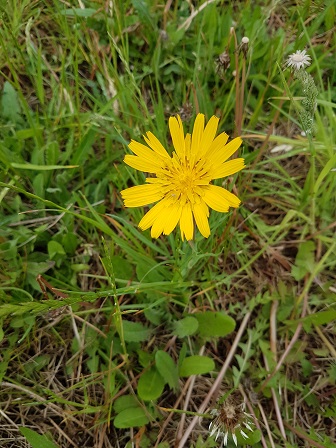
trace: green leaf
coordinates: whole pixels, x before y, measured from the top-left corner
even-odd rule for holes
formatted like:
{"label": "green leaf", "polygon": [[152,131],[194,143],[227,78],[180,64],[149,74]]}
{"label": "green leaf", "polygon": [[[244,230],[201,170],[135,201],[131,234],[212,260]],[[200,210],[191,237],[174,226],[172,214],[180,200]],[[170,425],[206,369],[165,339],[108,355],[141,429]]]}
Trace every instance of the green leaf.
{"label": "green leaf", "polygon": [[90,17],[97,13],[97,10],[92,8],[83,8],[85,9],[79,8],[71,8],[73,9],[68,9],[61,11],[61,14],[68,17],[74,17],[79,16],[77,17],[82,17],[87,18],[85,17]]}
{"label": "green leaf", "polygon": [[162,377],[169,386],[170,388],[174,390],[178,389],[179,383],[178,369],[175,363],[169,354],[162,350],[158,350],[155,355],[156,367]]}
{"label": "green leaf", "polygon": [[309,315],[302,319],[302,321],[304,325],[307,323],[311,323],[318,326],[330,323],[331,321],[336,320],[336,309],[328,309],[330,310],[322,311]]}
{"label": "green leaf", "polygon": [[307,273],[311,273],[313,271],[315,262],[314,252],[315,250],[315,243],[312,241],[307,241],[300,244],[298,252],[296,256],[295,262],[295,266],[293,266],[292,271],[292,275],[295,280],[299,281],[303,279]]}
{"label": "green leaf", "polygon": [[133,269],[132,265],[126,258],[119,256],[111,256],[110,258],[113,266],[114,274],[115,278],[119,279],[130,280],[132,277],[133,273]]}
{"label": "green leaf", "polygon": [[198,320],[199,328],[199,334],[204,337],[223,337],[229,334],[233,331],[235,327],[235,323],[234,319],[227,315],[222,312],[217,312],[207,311],[205,312],[192,314]]}
{"label": "green leaf", "polygon": [[152,27],[155,31],[156,27],[152,19],[152,15],[148,5],[144,0],[132,0],[132,3],[138,14],[142,22],[151,27]]}
{"label": "green leaf", "polygon": [[156,369],[152,368],[144,373],[139,379],[137,391],[140,398],[146,401],[154,400],[160,397],[163,391],[165,383],[162,377]]}
{"label": "green leaf", "polygon": [[34,176],[33,183],[34,192],[38,195],[42,197],[46,196],[45,195],[45,182],[44,173],[39,173]]}
{"label": "green leaf", "polygon": [[11,163],[11,166],[14,168],[30,170],[39,171],[45,171],[61,169],[71,169],[76,168],[80,165],[68,165],[64,166],[58,165],[39,165],[27,163],[19,164],[21,163]]}
{"label": "green leaf", "polygon": [[208,373],[215,370],[215,364],[213,360],[205,356],[196,355],[185,358],[183,361],[180,368],[180,376],[184,377],[194,375],[198,375]]}
{"label": "green leaf", "polygon": [[45,152],[46,164],[49,165],[56,165],[60,152],[59,143],[56,141],[51,141],[46,145]]}
{"label": "green leaf", "polygon": [[21,109],[18,95],[16,91],[12,85],[7,81],[4,84],[3,91],[1,99],[1,115],[8,120],[15,124],[21,122]]}
{"label": "green leaf", "polygon": [[128,342],[140,342],[145,341],[149,338],[151,331],[138,322],[127,321],[123,320],[123,326],[124,340]]}
{"label": "green leaf", "polygon": [[239,430],[238,429],[235,433],[237,437],[238,443],[238,445],[244,446],[249,445],[254,445],[260,441],[261,439],[261,431],[257,429],[253,432],[247,431],[243,426],[245,434],[249,437],[246,439],[241,435]]}
{"label": "green leaf", "polygon": [[129,408],[133,408],[140,407],[140,405],[138,401],[134,395],[124,395],[115,400],[114,405],[114,410],[116,413],[120,413],[125,410]]}
{"label": "green leaf", "polygon": [[77,247],[79,243],[79,239],[77,235],[76,234],[72,232],[67,232],[62,238],[62,245],[65,251],[70,255],[74,255]]}
{"label": "green leaf", "polygon": [[114,427],[119,428],[126,428],[137,427],[146,425],[149,421],[148,417],[144,410],[140,407],[133,408],[128,408],[122,411],[115,417],[114,422]]}
{"label": "green leaf", "polygon": [[285,320],[284,323],[291,327],[296,327],[300,322],[303,324],[305,331],[309,332],[312,325],[321,326],[329,323],[336,319],[336,310],[333,308],[331,308],[326,311],[322,311],[309,315],[304,318],[293,320]]}
{"label": "green leaf", "polygon": [[48,252],[50,259],[55,259],[53,258],[57,255],[65,255],[66,253],[62,245],[56,241],[49,241],[48,244]]}
{"label": "green leaf", "polygon": [[30,444],[31,444],[32,448],[58,448],[57,446],[44,435],[41,435],[34,431],[30,429],[25,427],[20,427],[22,428],[19,428],[21,433],[27,440]]}
{"label": "green leaf", "polygon": [[195,317],[189,316],[186,317],[173,323],[174,328],[173,333],[180,338],[182,338],[194,334],[197,330],[199,326],[198,321]]}

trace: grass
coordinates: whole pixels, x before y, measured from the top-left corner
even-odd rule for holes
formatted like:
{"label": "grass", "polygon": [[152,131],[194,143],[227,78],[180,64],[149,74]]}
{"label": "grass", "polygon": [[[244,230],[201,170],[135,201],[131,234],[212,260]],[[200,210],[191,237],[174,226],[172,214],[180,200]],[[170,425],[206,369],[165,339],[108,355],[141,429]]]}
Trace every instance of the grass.
{"label": "grass", "polygon": [[[255,425],[245,444],[238,431],[238,446],[269,447],[335,447],[335,271],[335,93],[332,88],[335,78],[335,2],[269,2],[153,2],[138,0],[119,2],[56,2],[24,0],[1,6],[0,53],[0,254],[0,445],[4,447],[215,447],[222,442],[209,434],[210,410],[232,403],[237,412],[244,401]],[[244,137],[241,152],[248,168],[225,182],[243,201],[238,211],[222,214],[212,211],[210,218],[211,236],[205,241],[198,232],[192,243],[181,242],[178,232],[155,240],[137,227],[144,209],[124,209],[119,191],[143,182],[144,176],[122,163],[130,138],[142,142],[142,134],[150,130],[169,148],[168,117],[180,112],[189,131],[197,112],[220,117],[220,131]],[[307,70],[318,89],[313,133],[303,134],[302,99],[308,95],[284,64],[289,54],[305,47],[313,62]],[[250,37],[247,53],[238,50],[242,36]],[[224,50],[229,54],[230,68],[222,66]],[[228,446],[235,446],[230,436]]]}

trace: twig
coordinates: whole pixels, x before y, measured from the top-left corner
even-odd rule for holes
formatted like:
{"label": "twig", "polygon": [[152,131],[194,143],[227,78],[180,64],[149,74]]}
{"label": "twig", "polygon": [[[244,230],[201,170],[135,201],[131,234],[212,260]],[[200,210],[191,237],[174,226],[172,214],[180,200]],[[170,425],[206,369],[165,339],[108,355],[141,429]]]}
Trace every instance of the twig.
{"label": "twig", "polygon": [[[192,393],[197,376],[198,375],[193,375],[188,389],[183,407],[183,411],[187,411],[189,403]],[[178,441],[182,436],[183,430],[183,429],[186,417],[186,413],[183,413],[180,421],[179,426],[176,437]],[[199,353],[201,355],[203,355],[206,346],[202,346]]]}
{"label": "twig", "polygon": [[276,299],[272,304],[270,316],[270,348],[273,354],[273,358],[276,363],[277,360],[277,339],[276,322],[277,310],[278,306],[278,302]]}
{"label": "twig", "polygon": [[[156,443],[154,447],[155,448],[159,447],[158,446],[165,429],[172,418],[174,414],[172,411],[166,419],[161,428],[160,432],[157,437]],[[192,381],[192,377],[189,377],[184,386],[178,398],[174,404],[173,408],[175,408],[176,409],[184,396],[185,392],[189,387],[189,385]]]}
{"label": "twig", "polygon": [[[212,397],[220,386],[227,370],[229,366],[236,351],[239,342],[244,332],[252,312],[248,312],[245,316],[242,322],[235,338],[233,342],[232,346],[222,367],[208,394],[199,408],[198,413],[204,413]],[[185,432],[182,438],[178,444],[178,448],[184,448],[187,440],[193,429],[199,421],[199,417],[194,417]]]}
{"label": "twig", "polygon": [[184,28],[185,28],[186,31],[190,26],[194,18],[206,7],[210,4],[214,2],[216,0],[207,0],[197,9],[193,11],[189,17],[179,26],[178,31],[179,31]]}
{"label": "twig", "polygon": [[[293,347],[298,338],[302,328],[302,322],[300,322],[290,342],[286,348],[275,368],[271,374],[267,377],[260,387],[259,391],[262,392],[268,383],[280,369],[284,361]],[[304,298],[303,307],[300,318],[302,319],[305,317],[307,308],[308,297],[307,293]]]}
{"label": "twig", "polygon": [[235,110],[235,126],[234,137],[236,137],[240,135],[241,127],[241,115],[242,113],[240,101],[240,82],[239,63],[239,59],[238,44],[237,39],[234,28],[231,28],[231,35],[232,33],[234,37],[235,53],[235,83],[236,87]]}
{"label": "twig", "polygon": [[243,397],[248,409],[254,420],[254,423],[258,430],[260,430],[261,436],[261,442],[263,446],[263,448],[268,448],[267,444],[262,432],[262,429],[259,423],[258,419],[248,398],[241,384],[239,384],[238,387]]}
{"label": "twig", "polygon": [[[271,389],[272,397],[274,405],[276,415],[280,431],[283,438],[286,442],[287,439],[285,431],[281,414],[277,397],[276,393],[273,387]],[[267,371],[269,371],[269,367],[266,356],[264,354],[264,361],[266,368]]]}
{"label": "twig", "polygon": [[267,418],[265,414],[262,406],[260,402],[259,401],[258,405],[260,412],[262,416],[265,427],[269,438],[270,443],[272,448],[275,448],[275,446],[270,428],[269,427]]}
{"label": "twig", "polygon": [[302,439],[307,441],[309,442],[309,446],[313,446],[319,448],[325,448],[325,446],[319,443],[312,439],[306,434],[293,427],[289,424],[286,422],[284,422],[285,426],[291,431],[293,432]]}
{"label": "twig", "polygon": [[321,329],[316,325],[314,327],[316,331],[324,343],[328,348],[333,358],[336,359],[336,351],[334,347],[323,333]]}

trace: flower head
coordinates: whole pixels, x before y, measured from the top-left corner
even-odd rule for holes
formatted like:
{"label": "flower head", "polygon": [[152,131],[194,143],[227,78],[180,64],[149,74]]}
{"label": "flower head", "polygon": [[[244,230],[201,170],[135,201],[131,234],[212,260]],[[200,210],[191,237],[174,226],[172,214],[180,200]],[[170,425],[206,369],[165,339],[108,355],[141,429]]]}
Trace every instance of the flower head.
{"label": "flower head", "polygon": [[291,67],[295,70],[299,70],[301,68],[305,68],[305,66],[309,66],[311,63],[311,58],[307,53],[306,55],[306,50],[297,50],[296,52],[290,55],[289,56],[286,62],[287,67]]}
{"label": "flower head", "polygon": [[209,207],[219,212],[228,212],[230,207],[237,208],[240,204],[239,198],[224,188],[210,184],[212,180],[231,175],[241,170],[244,166],[244,159],[238,158],[226,161],[240,146],[243,141],[238,137],[227,143],[228,134],[222,133],[215,137],[219,119],[213,115],[205,127],[205,118],[203,114],[198,114],[194,124],[192,135],[188,134],[184,135],[183,125],[180,116],[170,117],[169,124],[174,150],[171,157],[156,137],[150,131],[144,136],[147,146],[132,140],[129,147],[135,155],[126,155],[123,162],[136,169],[150,173],[155,176],[146,178],[146,183],[120,191],[126,207],[136,207],[143,206],[160,201],[152,207],[140,221],[139,226],[143,231],[151,227],[151,236],[156,239],[162,234],[169,235],[179,223],[182,239],[192,240],[194,233],[194,221],[202,235],[206,238],[211,234],[208,221],[209,213]]}
{"label": "flower head", "polygon": [[222,437],[222,446],[226,446],[230,435],[237,447],[237,435],[238,431],[244,439],[248,439],[247,431],[253,432],[253,427],[254,423],[250,420],[251,416],[244,411],[245,407],[245,403],[237,402],[235,395],[234,394],[227,397],[223,403],[219,404],[217,408],[212,410],[211,414],[215,416],[214,420],[209,425],[210,436],[216,435],[215,438]]}

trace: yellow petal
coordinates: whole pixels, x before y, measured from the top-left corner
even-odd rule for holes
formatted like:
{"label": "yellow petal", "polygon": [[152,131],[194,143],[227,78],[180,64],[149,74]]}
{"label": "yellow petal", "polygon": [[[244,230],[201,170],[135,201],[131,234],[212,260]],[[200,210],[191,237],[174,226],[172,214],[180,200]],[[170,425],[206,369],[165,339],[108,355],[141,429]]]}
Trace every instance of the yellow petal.
{"label": "yellow petal", "polygon": [[151,228],[151,237],[153,238],[157,238],[163,233],[165,224],[166,222],[166,210],[163,211],[157,216]]}
{"label": "yellow petal", "polygon": [[144,216],[141,220],[138,225],[141,230],[145,230],[152,226],[155,221],[157,218],[162,212],[165,209],[166,205],[164,200],[162,200],[152,207]]}
{"label": "yellow petal", "polygon": [[148,133],[147,131],[147,138],[145,135],[144,138],[145,140],[148,145],[157,153],[166,158],[170,158],[169,154],[168,153],[156,136],[149,131]]}
{"label": "yellow petal", "polygon": [[160,167],[163,165],[162,160],[162,156],[156,153],[146,146],[140,143],[133,140],[129,143],[129,145],[128,146],[134,154]]}
{"label": "yellow petal", "polygon": [[124,158],[124,162],[128,165],[138,170],[150,173],[155,173],[159,171],[160,167],[159,168],[157,164],[154,164],[143,158],[136,156],[130,155],[126,155]]}
{"label": "yellow petal", "polygon": [[212,168],[209,174],[210,174],[212,179],[215,179],[229,176],[236,173],[243,169],[245,165],[244,163],[244,159],[242,158],[236,158],[238,159],[231,160],[220,165],[221,166],[216,166]]}
{"label": "yellow petal", "polygon": [[[223,189],[223,195],[226,199],[231,207],[237,208],[241,204],[241,200],[235,195],[224,188]],[[220,186],[219,188],[221,188]]]}
{"label": "yellow petal", "polygon": [[202,201],[199,203],[197,203],[193,205],[193,213],[195,220],[197,226],[201,234],[206,238],[208,238],[210,234],[210,229],[208,219],[209,213],[207,205]]}
{"label": "yellow petal", "polygon": [[216,154],[218,150],[221,150],[226,144],[229,137],[226,133],[222,132],[224,133],[219,134],[213,141],[208,149],[207,153],[205,155],[206,158],[212,160],[213,156],[213,154]]}
{"label": "yellow petal", "polygon": [[203,189],[205,192],[203,197],[202,198],[207,205],[213,209],[219,212],[227,212],[229,209],[229,204],[228,202],[223,194],[223,188],[212,185],[211,185]]}
{"label": "yellow petal", "polygon": [[180,157],[181,162],[184,166],[185,162],[185,159],[187,159],[190,166],[191,164],[191,134],[189,133],[187,133],[185,137],[185,148],[184,157],[182,158]]}
{"label": "yellow petal", "polygon": [[191,240],[193,237],[194,229],[194,225],[191,207],[189,203],[187,203],[183,206],[180,221],[180,225],[181,237],[183,241],[184,240],[184,236],[187,240]]}
{"label": "yellow petal", "polygon": [[169,120],[169,127],[173,143],[173,145],[178,156],[183,158],[185,153],[184,135],[183,126],[181,119],[179,115],[175,116],[177,117],[170,117]]}
{"label": "yellow petal", "polygon": [[204,188],[204,194],[202,198],[207,205],[213,209],[219,212],[227,212],[230,206],[235,207],[235,208],[239,206],[241,201],[233,194],[224,188],[212,185],[210,185]]}
{"label": "yellow petal", "polygon": [[213,142],[217,131],[219,119],[215,116],[212,116],[208,122],[204,130],[204,131],[200,144],[200,155],[203,156],[205,155]]}
{"label": "yellow petal", "polygon": [[204,123],[205,119],[204,114],[199,113],[196,117],[194,124],[191,141],[191,150],[192,158],[198,159],[198,154],[200,150],[200,143],[203,135],[204,129]]}
{"label": "yellow petal", "polygon": [[167,210],[166,221],[163,232],[165,235],[169,235],[175,228],[180,219],[182,210],[182,208],[179,204],[175,204],[170,206]]}
{"label": "yellow petal", "polygon": [[158,201],[162,199],[163,195],[162,191],[162,187],[159,185],[147,184],[136,186],[121,191],[121,195],[124,201],[124,205],[127,207],[137,207],[147,205]]}
{"label": "yellow petal", "polygon": [[222,147],[218,147],[214,150],[213,150],[211,154],[212,155],[208,154],[208,158],[211,163],[220,164],[224,162],[234,154],[242,144],[242,139],[238,137],[237,137],[224,146]]}

